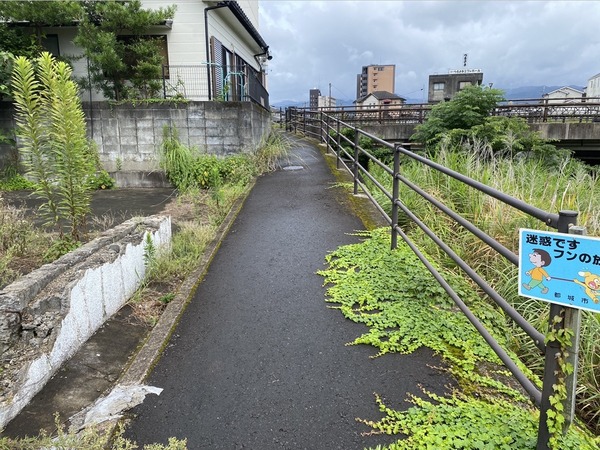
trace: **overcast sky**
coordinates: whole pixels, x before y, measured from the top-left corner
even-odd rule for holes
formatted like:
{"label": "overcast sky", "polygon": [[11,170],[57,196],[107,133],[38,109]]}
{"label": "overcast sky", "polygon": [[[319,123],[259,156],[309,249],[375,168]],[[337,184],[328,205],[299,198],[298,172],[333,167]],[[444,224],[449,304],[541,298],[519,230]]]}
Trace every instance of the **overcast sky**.
{"label": "overcast sky", "polygon": [[329,82],[333,98],[354,100],[356,96],[356,76],[366,64],[396,64],[396,94],[409,98],[426,99],[428,75],[463,68],[463,54],[468,54],[467,68],[483,70],[485,83],[504,89],[536,85],[586,85],[589,78],[600,72],[600,1],[363,1],[260,0],[260,32],[269,46],[273,57],[268,66],[270,101],[276,103],[285,100],[308,102],[308,90],[317,86],[325,96],[329,91]]}

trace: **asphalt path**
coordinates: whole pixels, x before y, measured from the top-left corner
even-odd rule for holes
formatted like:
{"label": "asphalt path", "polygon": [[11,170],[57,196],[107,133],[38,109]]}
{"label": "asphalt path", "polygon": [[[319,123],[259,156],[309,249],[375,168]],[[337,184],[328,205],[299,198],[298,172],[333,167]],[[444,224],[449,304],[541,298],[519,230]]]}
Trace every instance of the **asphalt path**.
{"label": "asphalt path", "polygon": [[294,138],[293,154],[282,164],[282,169],[259,178],[220,248],[147,383],[165,389],[160,396],[149,395],[143,404],[132,410],[133,418],[126,435],[141,444],[166,443],[170,436],[187,439],[189,449],[358,449],[392,442],[399,437],[363,435],[370,430],[355,418],[375,420],[381,417],[375,402],[374,392],[384,397],[391,407],[407,408],[406,393],[419,393],[419,385],[440,394],[449,380],[431,367],[441,364],[429,351],[422,350],[410,355],[388,355],[373,359],[376,350],[367,346],[344,346],[367,329],[344,319],[340,312],[327,307],[322,279],[316,272],[324,267],[324,256],[339,246],[358,241],[352,233],[363,228],[362,222],[348,209],[346,195],[334,186],[334,180],[319,150],[311,143]]}

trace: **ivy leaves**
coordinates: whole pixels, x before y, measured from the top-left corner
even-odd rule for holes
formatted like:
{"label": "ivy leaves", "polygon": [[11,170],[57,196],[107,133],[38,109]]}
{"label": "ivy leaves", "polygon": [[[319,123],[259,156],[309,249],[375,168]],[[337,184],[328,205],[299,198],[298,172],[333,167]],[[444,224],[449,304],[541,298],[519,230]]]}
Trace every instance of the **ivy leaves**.
{"label": "ivy leaves", "polygon": [[[497,361],[494,353],[462,314],[457,313],[453,302],[408,247],[400,247],[393,251],[389,249],[389,234],[384,228],[362,235],[369,238],[362,243],[343,246],[325,257],[330,268],[319,272],[328,287],[328,301],[337,305],[346,318],[367,325],[370,329],[351,344],[371,344],[380,350],[378,356],[390,352],[409,353],[424,345],[443,355],[460,355],[465,365],[472,368],[477,360],[483,359]],[[475,303],[479,301],[472,287],[460,277],[447,273],[455,287],[462,296],[471,298]]]}
{"label": "ivy leaves", "polygon": [[[319,272],[324,278],[329,302],[349,319],[365,325],[369,329],[348,345],[368,344],[379,348],[378,356],[391,352],[410,353],[422,346],[433,349],[447,362],[449,371],[459,380],[463,392],[455,392],[449,397],[443,397],[424,391],[425,399],[410,395],[408,401],[414,405],[406,411],[396,411],[386,406],[378,395],[376,400],[384,417],[378,421],[356,420],[372,428],[372,433],[400,434],[406,437],[387,447],[378,447],[374,450],[444,449],[532,449],[536,446],[539,414],[520,391],[503,382],[506,377],[498,358],[409,248],[401,245],[396,250],[390,250],[389,229],[358,233],[364,238],[362,242],[341,247],[325,257],[328,268]],[[485,301],[473,285],[452,271],[437,268],[505,349],[511,334],[505,330],[502,314]],[[593,449],[599,447],[595,441],[574,426],[561,443],[561,449]],[[528,376],[535,378],[514,356],[515,361]]]}

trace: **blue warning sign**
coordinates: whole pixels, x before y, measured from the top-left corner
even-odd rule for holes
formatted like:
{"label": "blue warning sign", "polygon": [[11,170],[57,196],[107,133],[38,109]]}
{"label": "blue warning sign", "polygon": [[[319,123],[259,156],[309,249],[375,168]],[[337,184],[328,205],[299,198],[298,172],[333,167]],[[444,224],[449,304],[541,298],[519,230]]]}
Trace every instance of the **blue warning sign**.
{"label": "blue warning sign", "polygon": [[519,295],[533,298],[570,307],[600,312],[600,238],[527,229],[521,229],[519,243]]}

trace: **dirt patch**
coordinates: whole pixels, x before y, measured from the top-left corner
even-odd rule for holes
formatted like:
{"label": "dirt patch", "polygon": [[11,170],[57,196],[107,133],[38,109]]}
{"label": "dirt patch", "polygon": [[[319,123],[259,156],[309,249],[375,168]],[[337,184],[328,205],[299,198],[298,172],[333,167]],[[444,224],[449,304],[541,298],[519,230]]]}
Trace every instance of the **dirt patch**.
{"label": "dirt patch", "polygon": [[[107,191],[98,191],[94,193],[91,205],[92,211],[87,221],[88,230],[82,237],[82,243],[89,242],[103,232],[131,218],[158,214],[171,216],[173,234],[177,233],[184,224],[191,222],[202,225],[211,224],[211,211],[209,205],[209,192],[201,191],[193,195],[178,196],[174,189],[155,188],[157,189],[119,189]],[[169,295],[176,290],[184,277],[173,276],[169,279],[163,279],[159,282],[146,284],[141,296],[137,297],[132,305],[134,318],[152,324],[156,321],[170,300]],[[41,202],[26,191],[2,192],[1,196],[9,207],[17,209],[20,218],[29,222],[46,244],[35,244],[46,249],[51,241],[58,239],[60,233],[43,230],[42,221],[37,211]],[[26,251],[14,256],[3,270],[12,272],[13,279],[26,274],[40,267],[47,262],[40,251]]]}

